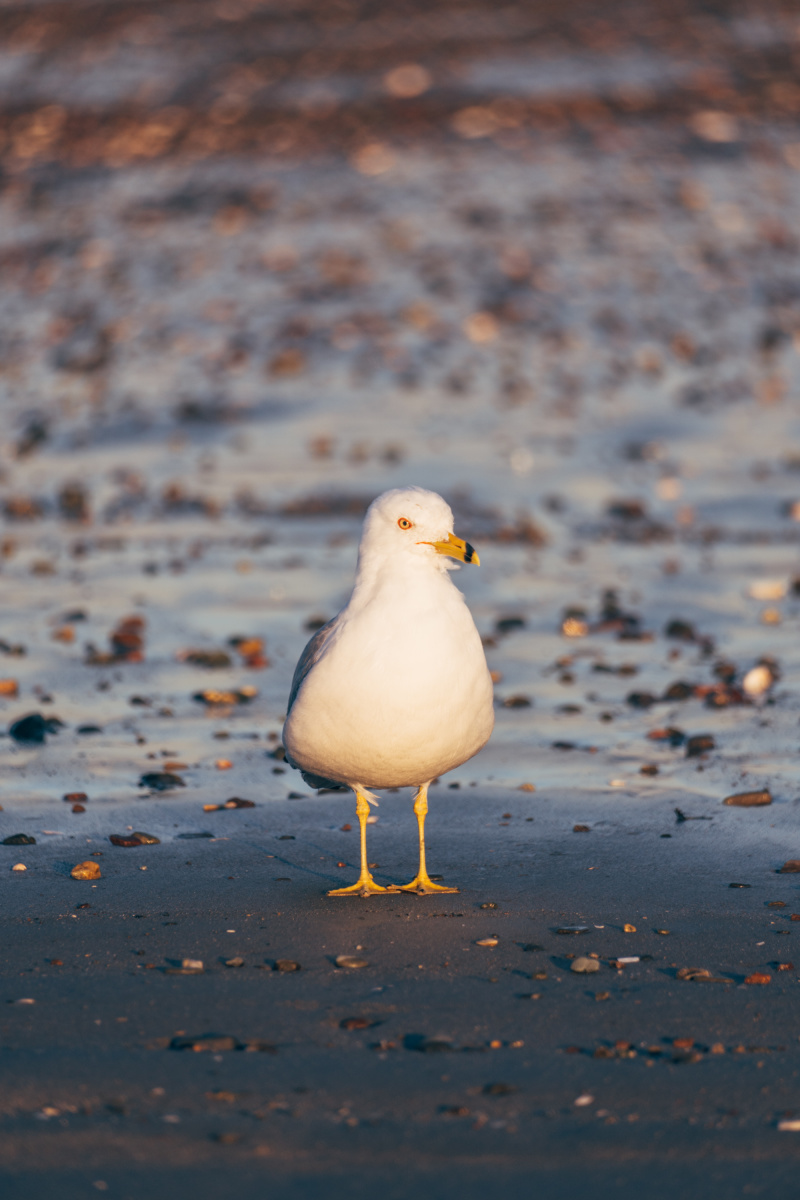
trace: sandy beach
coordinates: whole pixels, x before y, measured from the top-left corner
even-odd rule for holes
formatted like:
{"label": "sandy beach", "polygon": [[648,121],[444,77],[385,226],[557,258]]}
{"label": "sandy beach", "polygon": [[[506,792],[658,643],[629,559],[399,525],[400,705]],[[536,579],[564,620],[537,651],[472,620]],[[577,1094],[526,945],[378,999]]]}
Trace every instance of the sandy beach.
{"label": "sandy beach", "polygon": [[[5,879],[0,962],[0,1176],[9,1199],[216,1197],[473,1197],[718,1197],[792,1194],[800,1152],[799,883],[800,378],[798,5],[594,5],[422,3],[43,3],[0,5],[0,396],[0,585],[0,871]],[[358,834],[352,795],[315,794],[283,760],[280,738],[293,668],[307,639],[348,600],[364,509],[381,490],[413,483],[442,493],[482,563],[455,576],[474,614],[496,685],[496,729],[486,750],[431,788],[427,863],[458,895],[327,898],[358,874]],[[376,881],[405,883],[417,867],[411,791],[383,795],[368,834]],[[99,866],[97,879],[70,876],[82,861]]]}

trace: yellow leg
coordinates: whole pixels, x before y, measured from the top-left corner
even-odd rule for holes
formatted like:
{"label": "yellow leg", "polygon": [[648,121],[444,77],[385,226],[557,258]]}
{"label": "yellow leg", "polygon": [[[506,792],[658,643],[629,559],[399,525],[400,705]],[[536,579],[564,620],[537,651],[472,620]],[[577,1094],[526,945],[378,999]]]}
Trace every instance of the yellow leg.
{"label": "yellow leg", "polygon": [[457,893],[459,889],[440,885],[433,882],[428,875],[426,865],[424,830],[425,818],[428,812],[427,793],[428,784],[422,784],[419,789],[415,798],[414,811],[417,815],[419,831],[419,848],[420,854],[418,875],[408,884],[398,890],[420,894],[443,893]]}
{"label": "yellow leg", "polygon": [[360,825],[361,872],[358,881],[352,886],[332,890],[327,893],[330,896],[359,895],[365,897],[373,894],[386,893],[389,889],[376,884],[369,872],[367,862],[366,833],[367,817],[370,811],[369,804],[361,788],[354,788],[357,799],[356,809]]}

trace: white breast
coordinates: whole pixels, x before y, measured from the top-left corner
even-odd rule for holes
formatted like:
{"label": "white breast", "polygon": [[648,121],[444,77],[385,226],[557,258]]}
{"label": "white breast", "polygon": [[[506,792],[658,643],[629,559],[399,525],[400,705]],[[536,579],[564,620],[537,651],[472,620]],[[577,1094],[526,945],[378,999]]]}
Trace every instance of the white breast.
{"label": "white breast", "polygon": [[396,585],[344,610],[322,654],[302,683],[284,730],[284,742],[292,760],[307,771],[350,784],[359,783],[367,787],[416,786],[465,762],[487,742],[493,726],[492,686],[481,642],[468,608],[447,575],[437,571],[402,594]]}

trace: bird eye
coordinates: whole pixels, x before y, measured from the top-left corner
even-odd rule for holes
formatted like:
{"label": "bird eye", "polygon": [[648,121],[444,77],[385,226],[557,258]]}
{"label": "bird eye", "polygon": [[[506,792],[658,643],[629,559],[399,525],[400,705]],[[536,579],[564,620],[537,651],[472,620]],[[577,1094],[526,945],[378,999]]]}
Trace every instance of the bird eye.
{"label": "bird eye", "polygon": [[399,518],[397,523],[400,528],[404,530],[410,529],[412,526],[412,522],[408,519],[404,517]]}

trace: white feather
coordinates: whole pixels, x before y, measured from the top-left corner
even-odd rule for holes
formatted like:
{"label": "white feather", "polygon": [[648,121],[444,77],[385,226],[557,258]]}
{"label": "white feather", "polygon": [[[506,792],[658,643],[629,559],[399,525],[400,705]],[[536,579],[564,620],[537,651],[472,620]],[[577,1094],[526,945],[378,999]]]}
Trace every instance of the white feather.
{"label": "white feather", "polygon": [[[452,530],[452,512],[439,495],[413,487],[385,493],[372,504],[365,520],[354,590],[348,605],[329,626],[299,672],[301,678],[282,734],[289,759],[304,771],[352,786],[376,787],[418,786],[470,759],[487,742],[493,728],[493,691],[481,641],[466,603],[448,577],[454,564],[426,543],[443,540]],[[411,529],[403,530],[396,524],[401,517],[413,522]]]}

